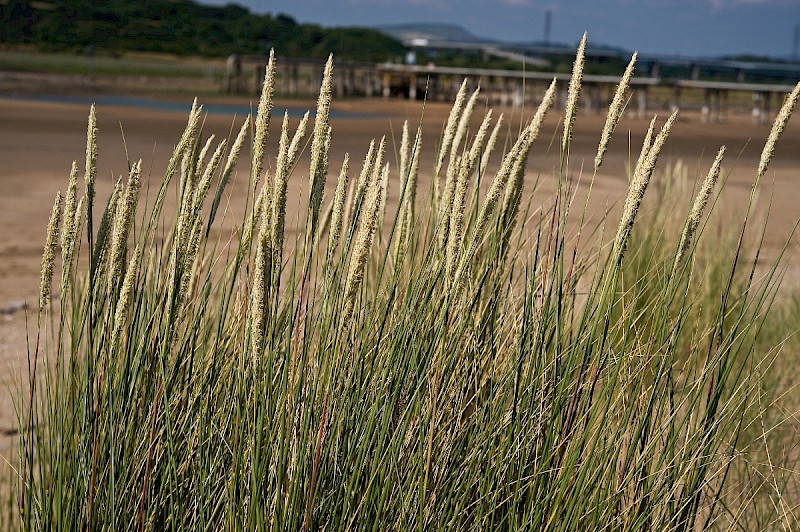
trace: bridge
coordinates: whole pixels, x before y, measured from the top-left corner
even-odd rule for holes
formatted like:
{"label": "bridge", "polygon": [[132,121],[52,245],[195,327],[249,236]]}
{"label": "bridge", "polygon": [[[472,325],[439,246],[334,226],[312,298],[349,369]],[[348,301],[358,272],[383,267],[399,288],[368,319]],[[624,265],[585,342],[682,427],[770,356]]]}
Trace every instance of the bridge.
{"label": "bridge", "polygon": [[[556,105],[561,107],[566,102],[566,92],[571,73],[450,67],[434,65],[409,65],[393,63],[372,64],[368,63],[337,62],[334,70],[333,89],[337,97],[372,97],[418,99],[433,101],[451,101],[465,78],[472,87],[480,86],[483,95],[494,105],[518,107],[524,105],[537,105],[553,78],[559,81]],[[772,113],[779,108],[783,97],[792,90],[800,77],[800,66],[796,75],[793,69],[787,68],[789,83],[760,83],[744,81],[711,81],[692,76],[683,78],[663,77],[650,64],[645,76],[634,76],[630,83],[634,93],[628,110],[643,118],[652,108],[696,108],[704,121],[724,121],[734,100],[738,108],[746,108],[755,123],[766,123],[772,119]],[[282,58],[276,62],[276,92],[291,97],[315,97],[321,83],[323,61]],[[225,89],[231,92],[259,92],[267,57],[258,56],[231,56],[228,61]],[[611,100],[619,82],[619,76],[585,74],[583,78],[582,105],[587,112],[601,112]]]}

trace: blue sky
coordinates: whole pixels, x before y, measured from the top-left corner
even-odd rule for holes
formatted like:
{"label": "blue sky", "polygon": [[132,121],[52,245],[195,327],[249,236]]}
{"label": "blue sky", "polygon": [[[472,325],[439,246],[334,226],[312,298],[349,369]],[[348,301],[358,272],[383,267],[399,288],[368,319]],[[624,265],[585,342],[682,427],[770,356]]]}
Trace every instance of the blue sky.
{"label": "blue sky", "polygon": [[[747,53],[788,58],[792,52],[795,25],[800,24],[800,0],[454,0],[232,0],[259,13],[286,13],[300,22],[312,22],[327,26],[360,25],[379,25],[413,22],[446,22],[460,25],[477,35],[504,40],[542,40],[544,32],[543,16],[546,10],[552,10],[551,41],[576,43],[585,29],[591,41],[653,54],[676,54],[692,56],[712,56]],[[201,0],[205,3],[226,4],[231,0]]]}

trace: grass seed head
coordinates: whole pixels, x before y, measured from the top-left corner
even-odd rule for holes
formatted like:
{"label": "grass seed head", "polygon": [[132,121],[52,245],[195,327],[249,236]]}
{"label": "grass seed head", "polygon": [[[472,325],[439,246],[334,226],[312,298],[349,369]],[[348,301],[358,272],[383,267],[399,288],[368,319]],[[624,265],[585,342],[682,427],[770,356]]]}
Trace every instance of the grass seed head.
{"label": "grass seed head", "polygon": [[683,231],[681,237],[674,263],[674,269],[677,269],[685,256],[691,244],[694,235],[702,217],[711,194],[716,186],[720,172],[721,164],[726,148],[722,145],[707,175],[702,184],[701,188],[695,198]]}
{"label": "grass seed head", "polygon": [[331,130],[329,123],[329,116],[332,97],[333,59],[331,54],[326,62],[318,100],[311,149],[311,164],[309,172],[310,215],[311,224],[310,228],[311,234],[315,231],[321,205],[323,198],[325,179],[327,172]]}
{"label": "grass seed head", "polygon": [[95,106],[93,104],[90,108],[90,112],[88,120],[84,182],[85,180],[86,193],[89,203],[89,209],[93,204],[95,184],[97,170],[96,166],[97,154],[97,126]]}
{"label": "grass seed head", "polygon": [[677,118],[678,111],[674,111],[661,129],[640,165],[635,169],[634,174],[624,206],[623,212],[614,245],[614,254],[618,266],[622,261],[636,217],[647,188],[650,182],[654,168],[661,150]]}
{"label": "grass seed head", "polygon": [[62,250],[68,246],[67,238],[74,237],[73,232],[73,226],[75,219],[75,212],[77,204],[77,184],[78,168],[75,160],[72,163],[66,197],[65,198],[64,213],[61,234],[61,246]]}
{"label": "grass seed head", "polygon": [[800,81],[797,84],[784,101],[771,130],[762,152],[757,172],[756,182],[763,176],[772,157],[774,152],[775,146],[783,131],[800,97]]}
{"label": "grass seed head", "polygon": [[255,122],[255,126],[251,166],[251,181],[256,184],[261,176],[264,154],[268,133],[273,102],[275,75],[275,61],[274,50],[271,49],[269,55]]}
{"label": "grass seed head", "polygon": [[374,169],[368,184],[369,190],[364,212],[351,256],[344,292],[344,310],[341,323],[345,324],[349,322],[354,310],[359,290],[362,283],[367,262],[372,246],[377,225],[379,209],[382,202],[382,179],[383,161],[385,146],[385,138],[383,138],[375,160]]}
{"label": "grass seed head", "polygon": [[633,73],[638,54],[635,51],[619,83],[609,108],[605,124],[602,132],[600,141],[594,163],[596,172],[601,165],[611,137],[620,118],[625,105],[625,98]]}
{"label": "grass seed head", "polygon": [[445,126],[441,144],[435,161],[432,176],[434,184],[434,195],[437,200],[440,196],[439,187],[439,178],[444,160],[448,152],[453,141],[459,122],[466,95],[467,85],[467,79],[465,78],[460,87],[450,112]]}
{"label": "grass seed head", "polygon": [[587,34],[584,33],[579,45],[573,65],[572,76],[570,81],[565,109],[565,115],[562,142],[562,150],[566,153],[571,136],[580,95],[585,58],[585,53]]}
{"label": "grass seed head", "polygon": [[345,154],[344,160],[341,169],[337,182],[336,190],[334,196],[333,207],[328,240],[327,259],[329,262],[337,247],[341,237],[341,233],[345,211],[345,203],[347,193],[349,154]]}
{"label": "grass seed head", "polygon": [[136,246],[134,250],[133,256],[130,260],[126,271],[115,313],[112,334],[112,346],[117,346],[120,340],[121,333],[125,324],[125,319],[132,302],[134,290],[142,255],[142,250],[140,246]]}
{"label": "grass seed head", "polygon": [[41,267],[41,277],[38,312],[40,321],[44,311],[49,305],[51,294],[52,280],[55,258],[55,249],[59,239],[59,226],[61,225],[62,205],[62,195],[59,190],[56,195],[51,212],[47,229],[46,243],[44,249]]}

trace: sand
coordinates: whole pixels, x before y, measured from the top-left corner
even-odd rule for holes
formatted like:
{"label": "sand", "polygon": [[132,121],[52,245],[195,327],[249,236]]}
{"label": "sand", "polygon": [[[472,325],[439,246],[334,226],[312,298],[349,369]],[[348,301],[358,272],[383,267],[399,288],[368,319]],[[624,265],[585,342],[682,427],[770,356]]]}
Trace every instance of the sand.
{"label": "sand", "polygon": [[[82,172],[88,104],[41,101],[41,91],[16,86],[15,98],[0,98],[0,277],[0,453],[13,444],[9,436],[17,429],[10,391],[16,388],[26,375],[26,321],[33,331],[40,271],[40,259],[49,212],[57,190],[65,190],[71,162],[77,159]],[[99,144],[98,196],[105,199],[117,177],[127,173],[127,161],[142,158],[145,171],[156,184],[185,122],[191,98],[185,95],[162,95],[156,97],[180,103],[186,111],[167,111],[98,104]],[[663,152],[659,167],[681,160],[687,167],[690,181],[704,175],[721,143],[729,148],[724,170],[730,173],[722,209],[730,211],[740,210],[746,202],[769,126],[751,124],[749,114],[730,115],[724,124],[703,124],[696,114],[688,113],[678,122]],[[402,123],[407,117],[414,128],[423,114],[422,103],[375,99],[334,102],[335,113],[357,113],[359,117],[334,117],[330,162],[331,186],[346,151],[351,154],[353,173],[358,169],[371,139],[387,134],[388,160],[394,164]],[[783,244],[800,211],[800,117],[795,116],[784,133],[759,193],[761,207],[772,201],[767,248],[773,254]],[[636,157],[649,120],[625,117],[620,123],[594,188],[590,211],[598,214],[619,203],[627,188],[626,164]],[[581,114],[576,121],[571,154],[570,178],[575,182],[587,182],[605,116]],[[549,117],[529,159],[529,182],[541,176],[543,198],[552,188],[549,180],[558,161],[555,146],[560,138],[557,110]],[[441,128],[449,109],[444,104],[427,104],[424,108],[424,146],[420,171],[429,176]],[[235,134],[244,117],[210,113],[205,119],[204,132],[224,139]],[[296,209],[307,188],[307,157],[305,153],[290,183],[289,209]],[[240,160],[239,182],[231,190],[230,200],[233,211],[242,206],[247,189],[243,184],[247,166]],[[509,131],[517,131],[521,109],[495,109],[505,113]],[[314,102],[278,101],[276,116],[281,108],[313,108]],[[251,100],[214,97],[208,103],[255,105]],[[275,118],[268,153],[273,158],[280,124]],[[87,95],[81,87],[65,87],[63,92],[79,97]],[[685,212],[689,197],[676,204],[677,212]],[[790,283],[800,269],[790,263]],[[58,92],[57,84],[50,84],[49,95]],[[426,191],[429,181],[423,177],[420,186]],[[396,200],[396,185],[388,201]],[[291,118],[293,126],[300,118]]]}

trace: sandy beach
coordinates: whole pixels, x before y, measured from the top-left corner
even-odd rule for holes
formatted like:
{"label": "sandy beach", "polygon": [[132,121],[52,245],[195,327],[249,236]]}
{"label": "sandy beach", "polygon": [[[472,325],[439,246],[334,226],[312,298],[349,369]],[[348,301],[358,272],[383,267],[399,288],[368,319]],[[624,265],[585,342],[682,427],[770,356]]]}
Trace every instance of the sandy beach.
{"label": "sandy beach", "polygon": [[[17,429],[10,393],[18,385],[26,367],[26,318],[30,330],[35,329],[35,313],[40,271],[40,259],[48,217],[56,191],[65,189],[71,162],[77,160],[82,173],[88,103],[104,94],[85,93],[73,87],[70,100],[18,87],[14,97],[0,96],[0,296],[0,439],[0,447],[8,448],[7,437]],[[141,159],[153,186],[159,181],[174,144],[184,126],[192,98],[175,95],[160,96],[144,95],[139,105],[98,102],[99,148],[98,196],[103,202],[119,175],[127,173],[127,162]],[[387,135],[387,160],[394,165],[402,124],[406,118],[414,129],[424,114],[421,190],[427,191],[436,144],[449,109],[447,105],[377,99],[334,102],[329,191],[345,153],[351,154],[351,173],[357,172],[371,139]],[[730,115],[724,123],[706,125],[691,113],[681,117],[668,141],[659,164],[660,168],[680,160],[686,165],[690,182],[705,174],[721,143],[729,150],[724,170],[729,173],[723,209],[739,210],[746,202],[769,125],[752,125],[748,114]],[[800,117],[794,116],[785,131],[759,193],[760,208],[771,202],[767,249],[774,251],[782,245],[800,213]],[[626,117],[621,121],[593,190],[590,212],[602,212],[622,199],[627,188],[626,164],[636,157],[649,120]],[[576,121],[570,164],[570,178],[585,183],[588,179],[605,116],[581,114]],[[543,198],[551,188],[550,180],[558,160],[555,146],[560,138],[559,110],[552,110],[531,155],[528,168],[529,182],[541,176]],[[234,136],[244,117],[229,112],[257,105],[254,100],[211,97],[202,103],[224,107],[206,116],[203,136],[213,134],[219,139]],[[290,108],[292,128],[299,122],[297,111],[314,107],[314,101],[278,101],[275,105],[266,168],[273,166],[282,111]],[[308,152],[304,154],[290,182],[289,209],[295,208],[307,189]],[[239,181],[229,188],[231,214],[244,204],[246,163],[240,159]],[[517,132],[521,116],[529,117],[534,109],[495,109],[495,114],[504,113],[509,132]],[[797,260],[792,261],[789,282],[798,277]],[[155,108],[147,102],[154,100],[170,103],[169,108]],[[396,183],[389,193],[390,207],[398,192]],[[669,111],[658,111],[663,121]]]}

